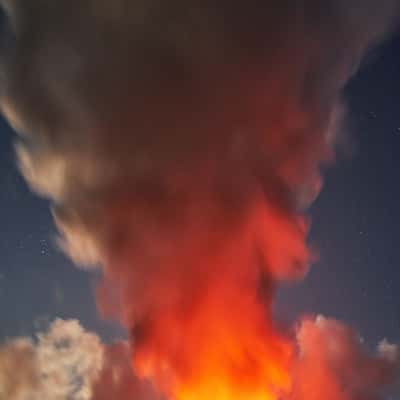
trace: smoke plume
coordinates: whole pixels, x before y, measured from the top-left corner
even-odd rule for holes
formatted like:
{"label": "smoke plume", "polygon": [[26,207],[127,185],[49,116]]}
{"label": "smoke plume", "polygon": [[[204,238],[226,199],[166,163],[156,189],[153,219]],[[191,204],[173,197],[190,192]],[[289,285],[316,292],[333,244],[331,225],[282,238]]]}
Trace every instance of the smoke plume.
{"label": "smoke plume", "polygon": [[[9,18],[10,36],[3,46],[1,110],[21,136],[17,146],[20,168],[33,190],[51,199],[61,245],[77,264],[101,268],[104,280],[97,293],[99,308],[105,316],[116,318],[129,330],[134,347],[133,368],[138,377],[150,379],[159,391],[174,400],[197,400],[205,398],[248,400],[275,400],[281,395],[289,395],[296,382],[291,373],[296,351],[289,337],[275,326],[270,309],[275,285],[282,280],[302,279],[315,256],[306,243],[309,222],[305,212],[321,188],[320,166],[333,161],[335,139],[346,109],[340,91],[358,67],[364,53],[389,30],[397,10],[396,1],[340,0],[266,0],[262,1],[128,0],[2,0]],[[306,390],[300,385],[298,400]],[[303,375],[301,366],[295,374]]]}

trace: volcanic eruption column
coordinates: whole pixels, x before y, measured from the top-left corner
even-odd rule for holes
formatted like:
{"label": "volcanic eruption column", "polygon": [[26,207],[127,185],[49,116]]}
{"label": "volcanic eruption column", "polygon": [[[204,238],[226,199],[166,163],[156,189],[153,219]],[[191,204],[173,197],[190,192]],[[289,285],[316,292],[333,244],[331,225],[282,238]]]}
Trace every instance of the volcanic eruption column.
{"label": "volcanic eruption column", "polygon": [[[3,42],[1,110],[21,136],[16,146],[20,168],[33,190],[51,199],[62,247],[78,265],[100,268],[104,279],[97,291],[99,310],[107,317],[117,318],[131,332],[134,374],[151,380],[159,391],[174,400],[276,400],[280,396],[297,400],[367,398],[393,372],[397,348],[383,342],[376,358],[363,355],[349,329],[331,320],[305,321],[299,331],[300,354],[291,339],[276,327],[271,314],[274,286],[284,280],[302,279],[315,256],[305,244],[309,222],[304,213],[321,188],[320,166],[332,161],[336,135],[341,126],[346,107],[340,96],[342,88],[358,66],[365,51],[388,31],[396,13],[396,1],[344,0],[271,0],[242,2],[222,0],[136,0],[2,0],[11,32]],[[327,350],[330,334],[344,350],[333,359]],[[339,380],[335,362],[349,366]]]}

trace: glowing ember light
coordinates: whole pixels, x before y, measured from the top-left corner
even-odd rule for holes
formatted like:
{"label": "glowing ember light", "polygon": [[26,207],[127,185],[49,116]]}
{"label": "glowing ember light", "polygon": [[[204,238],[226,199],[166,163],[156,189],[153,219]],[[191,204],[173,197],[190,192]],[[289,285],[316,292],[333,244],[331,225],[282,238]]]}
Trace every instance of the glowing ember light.
{"label": "glowing ember light", "polygon": [[[260,203],[255,206],[252,213],[245,219],[245,225],[225,236],[214,251],[195,252],[202,255],[197,258],[199,264],[194,267],[192,259],[191,275],[195,270],[198,278],[194,281],[201,287],[205,284],[204,290],[192,293],[192,298],[186,296],[167,306],[161,305],[156,318],[149,317],[146,322],[133,333],[135,350],[133,363],[135,371],[139,376],[151,379],[161,391],[176,400],[198,400],[207,399],[230,400],[277,400],[280,393],[288,393],[291,388],[290,368],[293,352],[292,344],[274,325],[271,314],[272,289],[275,271],[261,261],[254,249],[254,238],[265,245],[276,246],[280,241],[287,243],[284,255],[279,254],[272,260],[273,252],[269,252],[270,260],[284,268],[292,264],[292,260],[303,257],[302,262],[306,262],[308,255],[303,239],[306,232],[300,221],[283,220],[279,213],[273,212]],[[266,225],[277,226],[274,238],[264,241]],[[205,277],[201,267],[203,262],[217,267],[207,270],[216,272]],[[202,236],[198,234],[196,244],[202,243]],[[264,286],[260,288],[260,276],[264,277]],[[193,302],[188,304],[188,297]]]}
{"label": "glowing ember light", "polygon": [[289,368],[292,352],[290,343],[266,326],[256,329],[251,325],[246,325],[255,315],[243,318],[242,325],[240,321],[241,311],[232,310],[230,316],[215,315],[206,322],[206,329],[202,327],[204,315],[200,315],[185,332],[185,341],[176,345],[183,345],[189,347],[188,352],[193,351],[197,358],[189,363],[181,358],[186,349],[179,349],[175,355],[165,355],[157,353],[157,344],[148,352],[143,353],[139,350],[135,357],[134,366],[137,372],[142,376],[150,378],[161,385],[171,398],[179,400],[195,400],[208,399],[229,400],[233,399],[242,400],[274,400],[278,398],[278,393],[287,393],[291,387]]}

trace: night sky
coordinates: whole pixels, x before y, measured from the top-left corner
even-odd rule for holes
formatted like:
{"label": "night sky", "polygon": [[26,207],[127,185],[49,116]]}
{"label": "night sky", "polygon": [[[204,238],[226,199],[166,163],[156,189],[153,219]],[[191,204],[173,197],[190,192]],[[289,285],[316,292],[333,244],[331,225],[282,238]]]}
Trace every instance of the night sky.
{"label": "night sky", "polygon": [[373,344],[383,337],[398,342],[400,338],[400,240],[399,236],[400,216],[399,202],[400,194],[398,179],[400,171],[400,115],[399,111],[400,97],[400,35],[398,34],[368,56],[359,72],[348,85],[345,94],[349,106],[347,146],[338,153],[336,165],[326,171],[324,188],[311,209],[312,223],[310,242],[316,246],[321,259],[313,267],[305,281],[298,286],[283,291],[279,300],[279,306],[288,316],[306,312],[320,313],[346,321],[356,328],[369,343]]}
{"label": "night sky", "polygon": [[[324,189],[310,211],[313,220],[310,241],[320,253],[320,259],[312,268],[306,280],[298,285],[280,290],[277,305],[278,315],[288,320],[305,313],[319,313],[345,321],[356,328],[371,346],[384,337],[394,342],[400,342],[400,236],[400,191],[398,180],[400,173],[400,34],[370,54],[360,71],[349,84],[345,94],[350,109],[348,118],[349,136],[343,149],[339,150],[336,165],[326,170]],[[101,320],[97,315],[93,294],[96,277],[91,273],[78,269],[58,250],[54,240],[55,231],[48,203],[30,192],[17,170],[13,152],[14,133],[2,119],[0,125],[0,218],[1,222],[0,233],[0,339],[13,336],[30,334],[56,317],[79,319],[85,327],[98,333],[107,341],[121,334],[121,330],[112,324]]]}

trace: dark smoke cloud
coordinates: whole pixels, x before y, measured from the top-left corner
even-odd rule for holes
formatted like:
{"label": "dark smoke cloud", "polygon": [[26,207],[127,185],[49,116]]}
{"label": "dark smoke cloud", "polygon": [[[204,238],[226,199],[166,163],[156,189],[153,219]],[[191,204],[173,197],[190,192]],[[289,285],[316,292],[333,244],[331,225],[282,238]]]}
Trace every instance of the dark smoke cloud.
{"label": "dark smoke cloud", "polygon": [[[153,379],[159,388],[176,397],[187,381],[203,387],[203,370],[211,360],[222,367],[214,372],[237,382],[238,370],[246,377],[240,388],[245,395],[249,380],[253,386],[275,374],[264,371],[263,359],[275,359],[277,371],[285,371],[290,363],[285,339],[277,333],[268,310],[276,280],[302,278],[314,256],[306,244],[308,221],[303,212],[321,189],[320,165],[332,161],[336,134],[345,111],[340,91],[358,67],[364,53],[390,29],[397,11],[397,1],[335,0],[204,1],[58,0],[3,0],[13,34],[1,60],[1,110],[22,135],[17,146],[20,169],[34,190],[51,199],[62,247],[79,265],[101,265],[105,281],[97,293],[103,314],[117,316],[130,331],[135,345],[134,365],[138,375]],[[239,366],[227,361],[230,340],[238,342]],[[246,369],[246,356],[266,375],[255,376]],[[287,389],[287,377],[279,374],[279,386]],[[260,300],[260,278],[264,283],[264,302]]]}
{"label": "dark smoke cloud", "polygon": [[[21,169],[34,189],[54,200],[56,220],[64,237],[63,244],[74,259],[83,264],[102,262],[129,242],[139,248],[147,247],[142,236],[155,224],[166,230],[195,217],[195,204],[206,203],[199,213],[202,218],[230,220],[233,213],[240,219],[257,197],[266,197],[271,207],[280,209],[283,214],[292,214],[314,197],[320,187],[318,165],[332,157],[330,145],[336,129],[339,91],[356,68],[364,51],[386,30],[396,2],[353,1],[252,1],[244,7],[241,2],[153,1],[52,1],[2,0],[15,34],[14,45],[2,63],[2,110],[17,129],[27,135],[19,147]],[[297,254],[293,257],[302,265],[304,258]]]}
{"label": "dark smoke cloud", "polygon": [[[143,249],[147,247],[146,235],[152,236],[152,230],[186,229],[187,221],[200,217],[217,224],[240,218],[256,200],[266,197],[269,205],[283,214],[281,219],[291,219],[298,207],[308,204],[320,188],[318,164],[332,158],[330,145],[336,127],[339,91],[357,66],[365,49],[382,35],[393,12],[393,2],[327,1],[253,1],[245,7],[239,2],[153,1],[45,1],[8,0],[3,3],[10,16],[15,35],[14,45],[2,64],[3,87],[2,108],[6,116],[27,137],[18,147],[21,169],[34,189],[54,200],[56,219],[63,235],[63,244],[74,259],[83,264],[103,262],[129,245]],[[301,266],[307,259],[301,254],[293,254],[293,262]]]}

